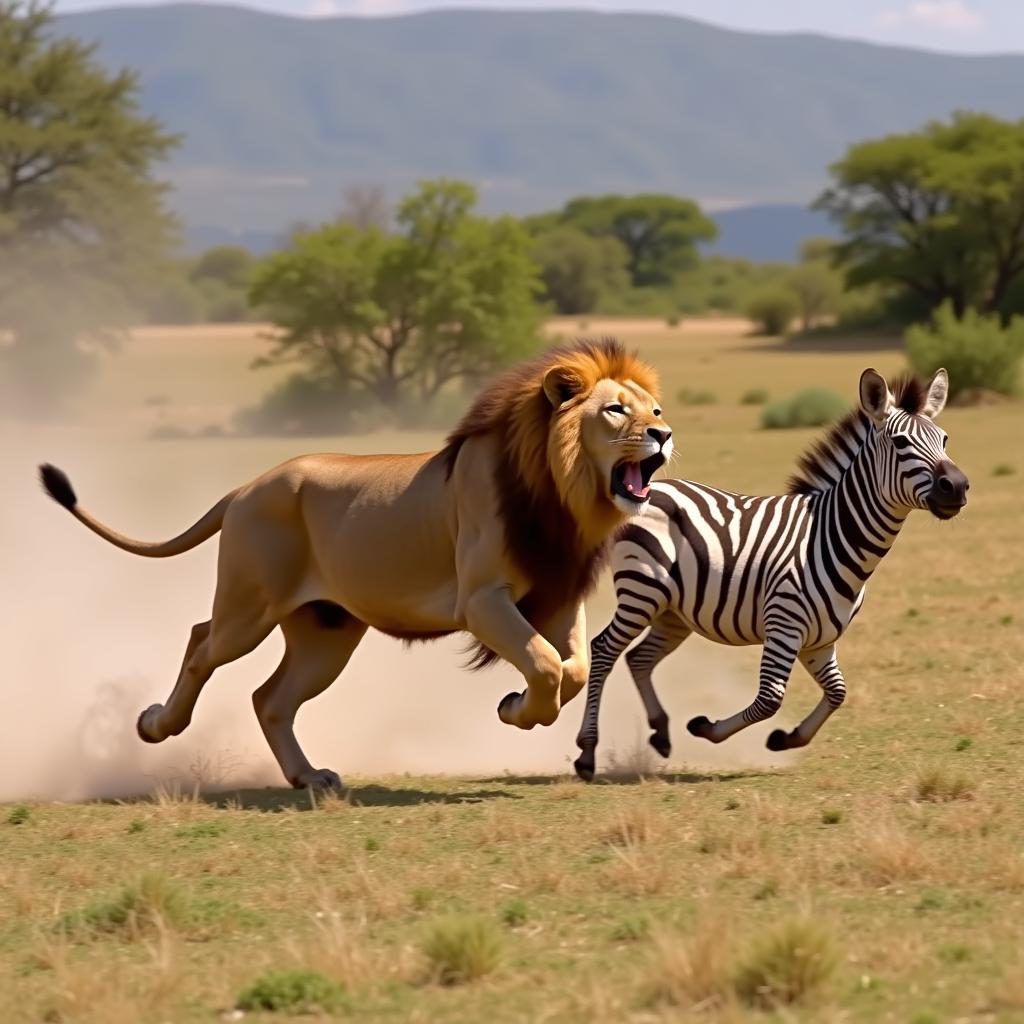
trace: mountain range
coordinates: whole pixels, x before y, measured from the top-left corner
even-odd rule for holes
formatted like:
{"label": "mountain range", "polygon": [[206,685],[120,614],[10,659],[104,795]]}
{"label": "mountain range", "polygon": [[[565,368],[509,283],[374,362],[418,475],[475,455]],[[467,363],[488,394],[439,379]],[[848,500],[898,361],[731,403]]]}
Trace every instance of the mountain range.
{"label": "mountain range", "polygon": [[59,29],[97,44],[98,57],[108,66],[139,71],[142,106],[183,136],[183,144],[165,173],[192,240],[216,237],[271,240],[295,222],[321,219],[338,209],[345,186],[378,182],[395,198],[421,178],[446,175],[475,181],[485,210],[524,213],[553,208],[575,194],[662,191],[689,196],[720,212],[719,251],[756,258],[787,258],[802,234],[823,233],[828,224],[805,206],[827,181],[827,168],[853,141],[916,127],[960,108],[1017,118],[1024,115],[1024,55],[959,56],[815,36],[743,33],[673,16],[584,12],[448,10],[400,17],[299,19],[226,6],[177,5],[106,9],[60,16]]}

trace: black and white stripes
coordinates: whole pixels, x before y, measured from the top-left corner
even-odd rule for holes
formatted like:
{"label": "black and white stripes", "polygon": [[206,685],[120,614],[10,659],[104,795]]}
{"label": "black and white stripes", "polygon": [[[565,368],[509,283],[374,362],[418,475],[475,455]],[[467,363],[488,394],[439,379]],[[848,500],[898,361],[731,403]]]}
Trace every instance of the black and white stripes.
{"label": "black and white stripes", "polygon": [[943,370],[927,385],[912,378],[901,381],[892,393],[881,376],[869,369],[861,377],[861,405],[803,458],[786,496],[745,497],[692,481],[670,480],[654,484],[646,512],[623,529],[613,548],[612,568],[618,604],[612,621],[592,642],[587,704],[577,743],[582,752],[575,765],[582,778],[593,777],[601,687],[616,660],[646,629],[650,632],[626,657],[652,729],[651,744],[663,757],[671,753],[668,718],[653,689],[652,670],[693,632],[726,645],[763,645],[759,685],[755,700],[741,712],[715,723],[699,715],[688,723],[689,732],[717,743],[778,711],[793,667],[798,659],[819,684],[823,695],[815,709],[790,734],[776,729],[768,738],[768,747],[777,750],[806,745],[845,697],[845,684],[836,660],[835,645],[861,606],[866,581],[891,546],[911,509],[928,508],[937,518],[952,518],[966,502],[967,479],[944,455],[946,436],[932,421],[944,405],[948,382]]}

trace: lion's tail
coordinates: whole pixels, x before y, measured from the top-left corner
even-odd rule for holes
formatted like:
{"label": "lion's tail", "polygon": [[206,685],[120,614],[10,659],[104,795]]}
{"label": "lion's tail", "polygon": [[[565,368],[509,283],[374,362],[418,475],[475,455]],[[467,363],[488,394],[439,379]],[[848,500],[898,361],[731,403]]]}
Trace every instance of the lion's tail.
{"label": "lion's tail", "polygon": [[50,464],[44,464],[39,467],[42,485],[48,495],[71,513],[90,530],[120,549],[142,556],[156,558],[171,557],[190,550],[211,537],[221,529],[225,513],[228,506],[237,493],[237,489],[224,497],[193,525],[178,536],[163,542],[144,542],[127,537],[111,529],[80,508],[73,488],[66,474]]}

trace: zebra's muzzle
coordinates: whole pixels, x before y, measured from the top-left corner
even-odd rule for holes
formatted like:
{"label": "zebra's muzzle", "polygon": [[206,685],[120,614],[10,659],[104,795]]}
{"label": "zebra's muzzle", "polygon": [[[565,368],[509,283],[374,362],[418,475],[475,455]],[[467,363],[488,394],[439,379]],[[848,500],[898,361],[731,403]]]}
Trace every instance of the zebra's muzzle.
{"label": "zebra's muzzle", "polygon": [[944,462],[938,466],[931,490],[926,500],[928,508],[936,518],[947,520],[956,516],[967,503],[967,492],[970,486],[968,479],[962,471],[951,462]]}

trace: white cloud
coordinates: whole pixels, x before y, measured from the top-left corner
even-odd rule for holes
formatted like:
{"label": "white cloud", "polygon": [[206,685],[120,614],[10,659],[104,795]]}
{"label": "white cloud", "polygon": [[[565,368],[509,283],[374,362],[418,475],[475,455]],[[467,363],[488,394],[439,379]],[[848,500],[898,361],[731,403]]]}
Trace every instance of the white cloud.
{"label": "white cloud", "polygon": [[957,34],[977,32],[984,26],[984,16],[962,0],[916,0],[901,9],[891,9],[883,11],[876,20],[881,27],[895,29],[906,27],[921,27]]}
{"label": "white cloud", "polygon": [[368,17],[390,15],[405,13],[410,9],[404,0],[308,0],[304,13],[308,18],[329,18],[343,15]]}

